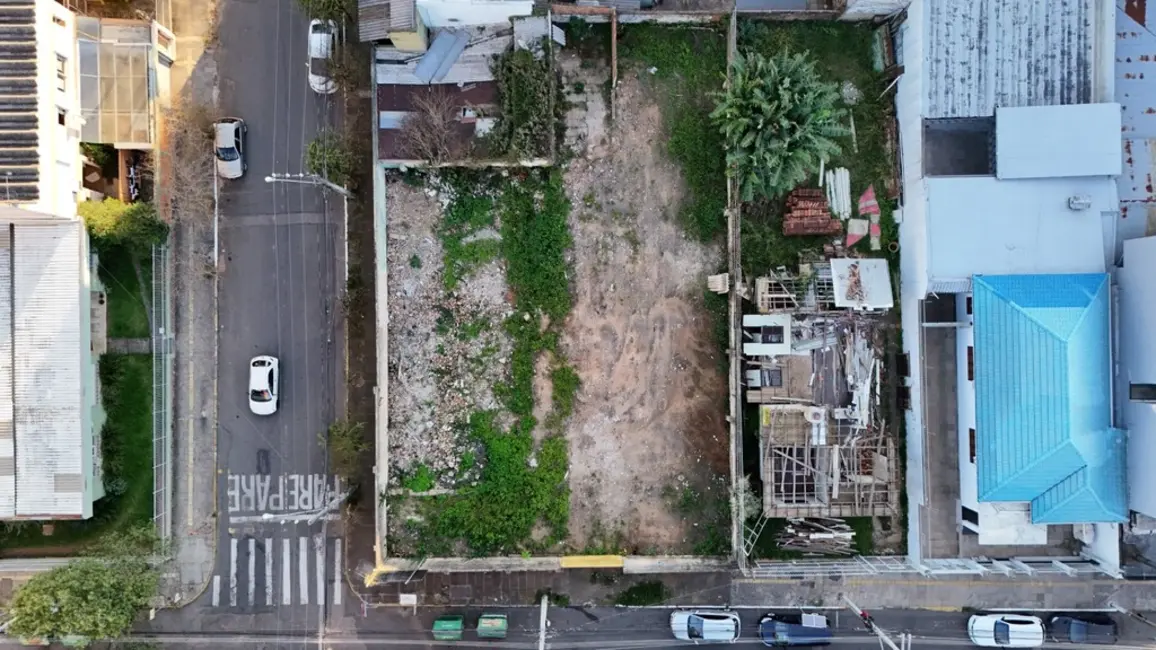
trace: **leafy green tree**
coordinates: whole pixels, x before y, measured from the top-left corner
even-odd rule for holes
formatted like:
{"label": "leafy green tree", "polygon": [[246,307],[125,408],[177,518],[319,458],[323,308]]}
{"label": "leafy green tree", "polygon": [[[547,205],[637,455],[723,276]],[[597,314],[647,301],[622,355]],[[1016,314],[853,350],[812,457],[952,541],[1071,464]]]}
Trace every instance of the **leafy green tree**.
{"label": "leafy green tree", "polygon": [[16,637],[52,640],[70,637],[83,637],[91,639],[115,639],[128,631],[138,612],[146,606],[158,588],[159,574],[150,563],[151,556],[162,550],[153,529],[145,526],[103,536],[85,550],[85,556],[53,570],[36,575],[17,591],[9,607],[12,618],[8,633]]}
{"label": "leafy green tree", "polygon": [[8,633],[23,638],[57,639],[69,636],[81,636],[94,639],[108,639],[122,636],[130,627],[138,612],[147,605],[158,585],[158,575],[143,559],[133,562],[121,560],[113,561],[94,558],[82,558],[48,572],[36,575],[16,592],[9,609],[13,617]]}
{"label": "leafy green tree", "polygon": [[324,20],[332,20],[339,23],[347,18],[352,19],[356,18],[353,3],[349,0],[298,0],[303,11],[308,17]]}
{"label": "leafy green tree", "polygon": [[325,178],[338,185],[344,185],[349,181],[353,166],[353,156],[347,142],[337,133],[327,130],[320,133],[307,147],[305,158],[306,167],[308,172]]}
{"label": "leafy green tree", "polygon": [[89,201],[78,203],[78,213],[84,220],[91,236],[96,240],[98,246],[122,246],[137,252],[147,252],[154,245],[163,243],[168,238],[169,226],[159,218],[155,206],[151,203],[126,203],[114,198],[107,198],[101,202]]}
{"label": "leafy green tree", "polygon": [[810,59],[804,54],[781,53],[766,57],[757,53],[737,53],[733,62],[731,83],[728,89],[717,96],[718,104],[710,116],[726,141],[728,174],[739,181],[743,201],[750,201],[757,196],[775,198],[790,191],[819,169],[821,160],[829,159],[841,151],[836,139],[850,133],[843,123],[847,111],[838,107],[839,93],[836,85],[822,80]]}

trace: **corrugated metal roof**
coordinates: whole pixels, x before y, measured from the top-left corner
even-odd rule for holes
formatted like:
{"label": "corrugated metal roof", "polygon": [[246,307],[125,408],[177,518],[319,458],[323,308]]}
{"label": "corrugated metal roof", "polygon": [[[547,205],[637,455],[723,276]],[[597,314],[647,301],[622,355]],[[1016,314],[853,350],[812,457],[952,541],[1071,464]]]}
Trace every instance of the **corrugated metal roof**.
{"label": "corrugated metal roof", "polygon": [[16,510],[15,456],[14,423],[14,406],[11,398],[13,385],[12,362],[12,338],[7,334],[11,332],[13,303],[11,265],[12,257],[11,232],[9,226],[0,227],[0,518],[10,518],[15,516]]}
{"label": "corrugated metal roof", "polygon": [[0,178],[6,179],[0,190],[0,199],[18,201],[34,201],[39,198],[38,141],[38,101],[35,14],[34,2],[23,2],[6,3],[0,7]]}
{"label": "corrugated metal roof", "polygon": [[[438,82],[442,84],[467,84],[492,81],[494,77],[491,67],[493,56],[508,49],[512,43],[511,34],[492,38],[467,46],[455,62]],[[416,58],[412,57],[403,60],[391,59],[386,48],[378,48],[379,53],[375,69],[376,83],[380,85],[428,85],[428,83],[416,74],[418,68],[429,54]]]}
{"label": "corrugated metal roof", "polygon": [[372,42],[387,39],[391,32],[410,31],[416,27],[415,18],[415,0],[358,0],[358,18],[359,38],[360,42]]}
{"label": "corrugated metal roof", "polygon": [[83,337],[81,332],[82,286],[81,277],[83,224],[79,221],[55,221],[41,225],[18,222],[13,229],[13,347],[20,352],[15,357],[13,380],[17,486],[16,511],[19,516],[78,516],[85,512],[85,477],[89,473],[83,463],[85,442],[81,358]]}
{"label": "corrugated metal roof", "polygon": [[428,50],[418,63],[413,74],[425,84],[440,82],[446,75],[462,54],[469,42],[470,37],[467,32],[449,29],[443,29],[438,32]]}
{"label": "corrugated metal roof", "polygon": [[926,58],[927,117],[963,117],[992,115],[996,106],[1032,106],[1085,103],[1091,99],[1094,37],[1092,2],[1087,0],[924,0],[926,11]]}
{"label": "corrugated metal roof", "polygon": [[1001,179],[1019,179],[1106,176],[1115,176],[1121,173],[1121,111],[1119,103],[1103,103],[1060,106],[1020,107],[1000,107],[996,109],[996,176]]}
{"label": "corrugated metal roof", "polygon": [[1156,26],[1156,2],[1127,2],[1116,14],[1115,97],[1122,107],[1124,147],[1124,169],[1118,181],[1122,218],[1135,215],[1142,221],[1146,219],[1149,207],[1154,205],[1153,161],[1156,157],[1156,58],[1156,36],[1151,29]]}
{"label": "corrugated metal roof", "polygon": [[974,352],[978,489],[980,502],[1033,502],[1033,523],[1081,523],[1122,521],[1128,517],[1122,435],[1111,427],[1110,381],[1109,278],[1107,274],[976,276],[973,281]]}

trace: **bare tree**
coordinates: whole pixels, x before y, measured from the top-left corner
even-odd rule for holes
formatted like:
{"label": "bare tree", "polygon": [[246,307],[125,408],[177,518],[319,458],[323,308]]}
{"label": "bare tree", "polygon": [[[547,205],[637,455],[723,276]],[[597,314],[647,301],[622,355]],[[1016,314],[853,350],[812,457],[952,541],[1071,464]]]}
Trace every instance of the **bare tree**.
{"label": "bare tree", "polygon": [[423,93],[416,93],[413,97],[413,112],[404,119],[399,136],[401,149],[408,157],[432,163],[438,163],[456,159],[461,155],[462,143],[457,131],[459,108],[453,96],[442,89],[434,87]]}
{"label": "bare tree", "polygon": [[156,202],[161,216],[174,222],[193,221],[204,223],[212,219],[214,208],[215,159],[213,150],[215,113],[210,106],[183,100],[179,101],[163,111],[160,117],[163,141],[152,162],[157,191]]}

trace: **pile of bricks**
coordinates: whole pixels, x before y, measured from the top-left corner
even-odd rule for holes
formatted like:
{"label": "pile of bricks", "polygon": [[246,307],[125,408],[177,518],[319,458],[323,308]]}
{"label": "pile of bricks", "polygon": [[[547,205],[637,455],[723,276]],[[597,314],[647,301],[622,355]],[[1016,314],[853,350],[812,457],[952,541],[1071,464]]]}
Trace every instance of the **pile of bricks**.
{"label": "pile of bricks", "polygon": [[791,236],[816,235],[832,235],[841,233],[843,229],[842,222],[832,216],[825,193],[822,189],[800,188],[791,192],[787,199],[783,224],[784,235]]}

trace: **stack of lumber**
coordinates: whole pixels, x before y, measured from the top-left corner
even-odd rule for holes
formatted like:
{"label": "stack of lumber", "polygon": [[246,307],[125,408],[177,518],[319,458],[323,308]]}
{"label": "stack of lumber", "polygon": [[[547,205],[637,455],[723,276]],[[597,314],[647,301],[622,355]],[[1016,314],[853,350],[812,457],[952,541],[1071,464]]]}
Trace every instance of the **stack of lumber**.
{"label": "stack of lumber", "polygon": [[806,555],[838,555],[843,556],[855,554],[853,543],[855,532],[844,520],[836,518],[815,518],[797,519],[788,519],[788,524],[776,535],[776,544],[780,549],[800,552]]}
{"label": "stack of lumber", "polygon": [[787,199],[783,225],[784,235],[791,236],[814,235],[834,235],[842,232],[842,222],[832,217],[826,195],[822,189],[800,188],[791,192]]}

